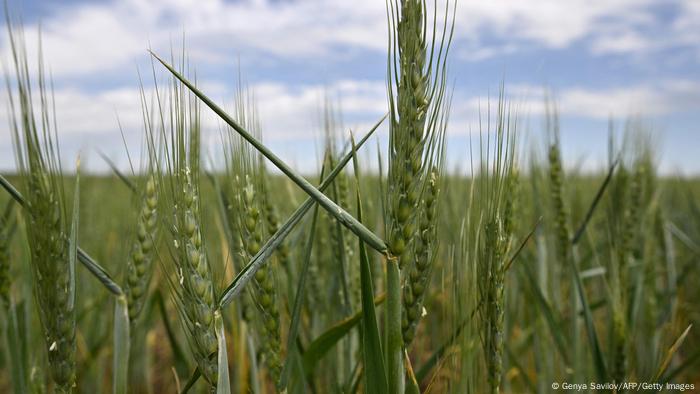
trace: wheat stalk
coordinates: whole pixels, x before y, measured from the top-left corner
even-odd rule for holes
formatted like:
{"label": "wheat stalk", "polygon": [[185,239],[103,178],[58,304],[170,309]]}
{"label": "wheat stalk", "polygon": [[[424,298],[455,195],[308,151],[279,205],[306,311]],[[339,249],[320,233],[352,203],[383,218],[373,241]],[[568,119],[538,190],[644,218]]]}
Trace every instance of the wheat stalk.
{"label": "wheat stalk", "polygon": [[399,2],[389,1],[390,37],[390,61],[388,65],[388,90],[390,113],[389,154],[389,165],[387,198],[389,250],[393,257],[387,265],[387,317],[389,390],[402,391],[403,340],[401,317],[402,312],[400,271],[415,258],[411,255],[413,239],[418,235],[415,220],[422,186],[426,177],[425,170],[426,164],[437,146],[434,142],[439,136],[444,94],[445,62],[451,37],[446,38],[448,14],[446,14],[442,38],[437,40],[436,22],[432,26],[432,44],[426,36],[428,27],[424,2],[419,0],[403,0]]}
{"label": "wheat stalk", "polygon": [[[239,251],[241,261],[248,263],[259,252],[265,238],[277,225],[274,211],[266,190],[265,172],[261,156],[230,129],[227,138],[228,152],[226,156],[229,174],[234,180],[231,191],[234,196],[236,212],[232,212],[232,223],[236,223],[241,243]],[[268,264],[256,272],[252,281],[252,285],[248,287],[250,299],[244,298],[244,316],[253,320],[260,342],[260,350],[271,378],[275,384],[279,383],[282,366],[282,360],[280,330],[280,315],[277,303],[277,286],[274,265]],[[252,94],[240,87],[236,94],[236,116],[241,125],[250,130],[259,138],[261,132]],[[278,258],[287,258],[285,250],[278,249]],[[252,299],[256,311],[251,311],[247,304]],[[286,260],[279,259],[282,264],[286,264]]]}
{"label": "wheat stalk", "polygon": [[[76,254],[76,242],[69,246],[70,221],[68,217],[58,150],[55,140],[56,124],[51,112],[52,104],[47,92],[40,47],[38,85],[40,107],[38,120],[35,116],[32,87],[22,33],[15,33],[8,18],[8,26],[17,84],[17,98],[13,93],[8,80],[8,86],[14,143],[18,165],[25,182],[25,212],[27,237],[29,244],[35,296],[39,306],[51,376],[57,392],[70,392],[75,384],[75,294],[74,269],[70,256]],[[15,41],[15,34],[19,34],[19,41]]]}
{"label": "wheat stalk", "polygon": [[[155,168],[164,168],[165,174],[156,173],[161,179],[156,178],[157,195],[163,203],[163,211],[170,237],[170,252],[173,268],[163,265],[172,294],[185,330],[190,349],[200,372],[213,390],[219,379],[218,360],[219,351],[214,318],[216,310],[214,283],[212,268],[206,253],[205,242],[202,236],[202,226],[200,190],[200,167],[201,133],[199,109],[196,100],[187,94],[182,86],[174,80],[168,97],[167,108],[157,93],[158,107],[161,111],[168,110],[167,114],[161,112],[159,128],[150,128],[149,145],[155,148],[149,149],[150,163],[156,163]],[[157,140],[163,144],[159,147],[155,144]]]}
{"label": "wheat stalk", "polygon": [[498,108],[495,136],[495,143],[492,148],[489,135],[485,149],[486,161],[482,163],[481,174],[481,190],[484,207],[481,213],[483,224],[477,243],[477,270],[479,298],[478,312],[480,316],[482,345],[484,352],[489,392],[495,394],[499,393],[503,366],[504,349],[505,281],[509,247],[513,228],[513,196],[509,187],[517,181],[515,167],[515,120],[511,118],[502,96]]}

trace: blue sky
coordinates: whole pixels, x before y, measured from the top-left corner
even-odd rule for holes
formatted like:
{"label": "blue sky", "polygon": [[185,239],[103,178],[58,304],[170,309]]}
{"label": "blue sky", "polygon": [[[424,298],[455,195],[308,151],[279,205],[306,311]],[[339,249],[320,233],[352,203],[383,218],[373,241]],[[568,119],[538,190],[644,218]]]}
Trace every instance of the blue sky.
{"label": "blue sky", "polygon": [[[12,11],[23,16],[30,53],[36,46],[37,29],[41,23],[45,57],[54,77],[60,142],[65,156],[74,157],[79,150],[89,170],[102,170],[106,167],[94,153],[99,148],[123,166],[127,165],[116,118],[120,118],[130,149],[138,152],[141,128],[137,70],[150,77],[149,47],[167,56],[172,44],[179,48],[184,31],[190,60],[205,91],[218,101],[230,106],[240,66],[245,81],[255,92],[263,125],[263,138],[284,158],[306,172],[315,169],[321,124],[319,114],[325,95],[341,105],[345,127],[362,132],[386,110],[385,80],[387,28],[383,1],[371,0],[262,0],[240,1],[210,0],[170,0],[72,1],[9,0]],[[644,129],[652,129],[660,148],[660,168],[666,173],[700,174],[700,65],[700,1],[613,0],[593,2],[585,0],[493,0],[489,1],[459,0],[450,70],[454,93],[449,139],[450,160],[455,166],[467,156],[469,135],[477,130],[478,107],[495,98],[502,80],[511,99],[518,104],[526,141],[536,141],[542,127],[544,90],[550,91],[561,114],[562,144],[571,165],[582,162],[585,169],[598,169],[605,165],[608,117],[613,116],[619,134],[628,118],[639,118]],[[7,115],[0,113],[0,170],[14,168]],[[0,50],[4,63],[9,59],[7,36],[3,27]],[[219,125],[214,117],[206,116],[205,122],[213,131]]]}

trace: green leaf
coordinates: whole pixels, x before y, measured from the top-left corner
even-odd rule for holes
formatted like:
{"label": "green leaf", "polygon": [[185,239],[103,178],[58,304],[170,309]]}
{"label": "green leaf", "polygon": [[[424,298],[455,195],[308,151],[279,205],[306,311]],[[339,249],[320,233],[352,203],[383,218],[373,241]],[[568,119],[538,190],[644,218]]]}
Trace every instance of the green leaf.
{"label": "green leaf", "polygon": [[406,371],[406,383],[405,394],[420,394],[420,389],[419,384],[413,371],[410,359],[406,350],[404,350],[404,367]]}
{"label": "green leaf", "polygon": [[201,373],[198,367],[196,367],[186,384],[183,388],[181,392],[181,394],[185,394],[189,392],[190,389],[194,386],[201,376]]}
{"label": "green leaf", "polygon": [[[346,256],[345,243],[345,237],[342,225],[336,220],[333,230],[337,239],[337,245],[342,246],[337,248],[337,263],[340,270],[340,279],[343,301],[342,305],[345,314],[351,312],[350,288],[348,270],[348,257]],[[330,191],[331,198],[339,202],[339,190],[337,182],[334,182]],[[333,157],[328,153],[328,161],[332,164]],[[358,216],[358,220],[361,224],[362,222]]]}
{"label": "green leaf", "polygon": [[386,243],[359,222],[351,215],[316,188],[303,177],[285,163],[250,133],[241,126],[221,108],[205,95],[193,84],[171,66],[151,51],[151,54],[181,82],[198,97],[224,121],[268,159],[281,171],[295,183],[337,220],[376,250],[384,254],[388,253]]}
{"label": "green leaf", "polygon": [[[81,264],[90,271],[92,275],[100,281],[106,289],[115,295],[119,295],[123,294],[121,287],[114,281],[104,268],[103,268],[91,257],[78,246],[77,247],[77,257]],[[0,176],[0,184],[10,195],[17,203],[24,207],[25,205],[25,199],[10,182],[1,175]]]}
{"label": "green leaf", "polygon": [[538,284],[529,267],[523,266],[524,267],[522,271],[527,278],[526,282],[529,286],[531,294],[534,296],[534,300],[541,312],[553,338],[555,346],[565,363],[569,365],[569,359],[567,351],[568,347],[561,326],[555,317],[555,313],[542,292]]}
{"label": "green leaf", "polygon": [[218,373],[217,388],[216,390],[217,394],[230,394],[231,391],[230,386],[228,363],[227,349],[224,325],[222,316],[220,311],[216,311],[214,317],[215,329],[218,342]]}
{"label": "green leaf", "polygon": [[592,314],[583,285],[582,280],[576,263],[573,259],[569,259],[573,273],[575,285],[581,304],[584,315],[584,319],[588,341],[593,355],[594,364],[596,369],[597,378],[602,382],[607,380],[607,369],[605,361],[598,338]]}
{"label": "green leaf", "polygon": [[692,366],[700,360],[700,350],[699,350],[684,358],[680,364],[670,371],[664,375],[663,379],[661,379],[660,383],[664,384],[672,380],[686,369]]}
{"label": "green leaf", "polygon": [[73,199],[73,207],[71,215],[71,226],[69,240],[69,254],[68,258],[69,268],[69,288],[68,309],[74,314],[76,293],[75,288],[75,265],[77,257],[78,241],[77,241],[79,221],[79,210],[80,206],[79,189],[79,183],[80,179],[79,172],[79,163],[76,173],[76,178],[75,189]]}
{"label": "green leaf", "polygon": [[166,333],[168,339],[173,353],[176,369],[182,373],[188,369],[187,362],[187,358],[182,348],[177,340],[175,333],[169,318],[163,295],[159,290],[156,290],[153,296],[157,305]]}
{"label": "green leaf", "polygon": [[[315,366],[323,357],[338,341],[344,337],[361,321],[363,312],[360,311],[349,317],[338,322],[328,329],[314,340],[307,348],[302,357],[302,362],[304,370],[307,374],[314,370]],[[385,301],[386,295],[382,294],[374,298],[374,304],[377,305]]]}
{"label": "green leaf", "polygon": [[404,377],[403,368],[403,343],[401,321],[401,292],[400,273],[397,259],[389,259],[386,266],[387,288],[386,334],[387,336],[387,360],[389,392],[394,393],[402,392],[404,386],[403,381]]}
{"label": "green leaf", "polygon": [[610,167],[606,177],[600,187],[589,208],[583,221],[576,232],[571,242],[575,245],[579,241],[585,230],[589,222],[592,217],[594,211],[602,197],[613,175],[619,159],[614,161]]}
{"label": "green leaf", "polygon": [[[388,386],[383,354],[375,308],[373,300],[374,294],[369,258],[363,241],[358,239],[359,243],[360,260],[362,315],[362,342],[365,383],[365,389],[367,393],[377,393],[381,394],[387,392]],[[358,220],[362,221],[362,212],[361,195],[359,179],[359,170],[357,164],[356,155],[353,155],[353,162],[355,169],[357,212]],[[354,141],[353,142],[353,152],[355,152]]]}
{"label": "green leaf", "polygon": [[107,157],[103,152],[97,152],[101,157],[108,165],[114,174],[123,182],[126,187],[130,189],[131,192],[135,194],[137,193],[137,189],[134,183],[123,173],[119,170],[112,160]]}
{"label": "green leaf", "polygon": [[[260,267],[270,258],[276,249],[284,240],[306,213],[314,204],[314,200],[310,196],[268,240],[253,258],[237,275],[229,286],[223,292],[219,300],[219,305],[222,310],[227,305],[240,293]],[[329,186],[344,167],[352,158],[352,152],[349,152],[340,160],[336,166],[321,184],[318,190],[323,191]],[[384,117],[372,127],[372,129],[358,142],[357,148],[364,144],[379,126],[383,122]]]}
{"label": "green leaf", "polygon": [[534,234],[542,220],[541,215],[536,222],[532,229],[526,236],[518,248],[509,260],[505,266],[504,270],[508,272],[513,263],[525,247]]}
{"label": "green leaf", "polygon": [[673,357],[684,341],[688,334],[693,324],[690,324],[685,330],[677,339],[673,344],[668,350],[653,380],[654,381],[658,381],[666,370],[671,361]]}
{"label": "green leaf", "polygon": [[292,367],[291,367],[294,372],[294,375],[299,379],[292,380],[287,389],[287,393],[294,394],[302,394],[311,392],[311,388],[309,386],[309,381],[305,378],[305,374],[302,363],[302,358],[297,346],[294,350],[289,357],[292,357]]}
{"label": "green leaf", "polygon": [[311,226],[304,254],[304,259],[301,273],[298,281],[296,294],[293,307],[290,326],[287,341],[287,356],[285,360],[279,385],[279,389],[286,389],[292,365],[295,346],[298,334],[302,306],[304,298],[307,278],[311,260],[311,254],[316,231],[316,227],[318,215],[318,207],[315,208]]}
{"label": "green leaf", "polygon": [[128,313],[128,306],[126,297],[122,295],[115,299],[113,340],[114,341],[113,352],[113,394],[123,394],[127,393],[128,381],[129,354],[130,352],[130,323]]}

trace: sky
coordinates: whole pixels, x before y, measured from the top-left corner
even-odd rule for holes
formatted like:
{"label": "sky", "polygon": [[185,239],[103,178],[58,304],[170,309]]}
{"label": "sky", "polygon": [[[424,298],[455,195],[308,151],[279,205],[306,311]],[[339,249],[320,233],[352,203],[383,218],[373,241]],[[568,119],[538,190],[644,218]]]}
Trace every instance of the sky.
{"label": "sky", "polygon": [[[184,36],[189,62],[204,93],[229,109],[240,78],[255,94],[265,142],[286,161],[304,172],[316,171],[321,143],[323,102],[328,100],[340,108],[344,132],[363,133],[386,112],[387,22],[384,0],[111,0],[8,0],[11,15],[22,18],[29,55],[36,59],[40,26],[45,61],[54,81],[59,140],[65,164],[80,153],[84,169],[103,172],[108,168],[96,152],[103,152],[124,169],[129,165],[119,128],[120,124],[131,156],[138,156],[143,130],[139,88],[139,73],[147,90],[151,90],[153,76],[148,47],[164,56],[181,49]],[[455,13],[455,33],[449,65],[449,81],[453,96],[448,137],[449,166],[468,167],[470,139],[479,134],[479,114],[497,101],[501,83],[518,113],[522,145],[543,151],[544,98],[550,96],[560,115],[561,143],[568,165],[598,171],[606,165],[609,119],[618,139],[624,130],[652,132],[661,171],[666,174],[700,175],[700,1],[687,0],[529,0],[459,0]],[[0,171],[11,171],[15,165],[7,111],[0,111]],[[220,124],[208,109],[203,109],[203,121],[209,132],[210,149],[216,149]],[[0,58],[4,66],[10,62],[8,32],[4,25],[0,34]],[[156,79],[162,82],[167,76],[165,70],[156,65]],[[386,145],[387,131],[384,127],[378,135],[379,145]],[[439,17],[445,13],[445,0],[436,1]],[[0,106],[7,107],[7,92],[0,94]],[[376,157],[376,145],[367,152],[367,157]]]}

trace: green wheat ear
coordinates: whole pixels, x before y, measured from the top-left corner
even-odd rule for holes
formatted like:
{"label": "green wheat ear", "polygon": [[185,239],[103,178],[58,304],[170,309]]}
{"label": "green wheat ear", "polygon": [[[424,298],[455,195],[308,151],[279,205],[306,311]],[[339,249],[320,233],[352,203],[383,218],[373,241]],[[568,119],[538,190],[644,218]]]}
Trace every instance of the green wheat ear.
{"label": "green wheat ear", "polygon": [[[270,220],[272,215],[265,187],[265,176],[262,157],[240,137],[235,134],[232,129],[225,137],[228,152],[226,156],[229,175],[234,179],[230,192],[234,197],[237,212],[233,212],[232,222],[236,223],[236,227],[241,239],[240,256],[242,261],[249,262],[260,250],[266,237],[272,230],[269,226],[277,224]],[[258,335],[262,355],[272,381],[277,385],[280,380],[282,364],[280,325],[280,314],[277,300],[278,294],[274,264],[268,264],[256,272],[248,289],[249,298],[243,298],[244,302],[252,298],[257,313],[256,316],[251,316]],[[261,129],[252,95],[239,87],[236,96],[236,116],[242,126],[254,133],[260,139]],[[244,312],[247,305],[243,304]]]}
{"label": "green wheat ear", "polygon": [[141,202],[137,225],[136,237],[131,253],[127,262],[127,273],[125,289],[128,305],[129,318],[132,323],[136,320],[142,311],[153,271],[153,260],[155,256],[155,246],[157,234],[157,207],[158,203],[156,179],[151,173],[147,179]]}
{"label": "green wheat ear", "polygon": [[[170,254],[173,266],[162,264],[184,328],[191,352],[197,364],[199,371],[211,388],[216,388],[219,381],[218,358],[219,350],[215,322],[216,302],[212,268],[206,253],[205,242],[202,236],[202,226],[200,188],[200,138],[201,133],[199,111],[196,101],[186,93],[177,81],[173,81],[167,97],[167,106],[162,102],[163,98],[157,96],[159,109],[168,113],[161,113],[161,124],[149,130],[150,161],[156,164],[156,168],[164,170],[164,174],[154,173],[161,178],[156,180],[157,190],[166,225],[169,230]],[[161,141],[161,146],[156,145],[155,141]]]}
{"label": "green wheat ear", "polygon": [[489,393],[499,394],[503,369],[505,326],[504,322],[505,312],[505,278],[510,242],[513,228],[514,202],[510,188],[518,181],[515,160],[515,123],[502,96],[499,102],[494,143],[492,147],[490,133],[487,138],[486,146],[482,146],[482,156],[486,155],[486,160],[482,162],[479,178],[480,220],[482,225],[477,241],[476,264],[479,298],[478,309]]}
{"label": "green wheat ear", "polygon": [[53,104],[50,98],[42,64],[41,49],[39,44],[38,92],[40,101],[38,120],[35,112],[32,86],[22,32],[15,32],[8,16],[8,27],[15,70],[16,86],[12,87],[8,77],[7,83],[9,94],[13,139],[19,169],[24,181],[26,228],[31,260],[31,269],[34,281],[34,291],[40,312],[51,376],[57,392],[70,392],[75,384],[75,290],[74,263],[77,246],[73,237],[76,225],[68,215],[58,148],[55,141],[56,126],[51,108]]}
{"label": "green wheat ear", "polygon": [[404,342],[406,347],[410,345],[415,336],[417,326],[425,310],[423,306],[425,298],[429,289],[434,264],[439,254],[438,230],[440,215],[441,190],[445,173],[445,136],[450,108],[451,100],[449,99],[442,103],[440,118],[436,121],[435,135],[427,149],[429,155],[425,160],[426,165],[429,169],[422,182],[416,220],[417,232],[412,247],[412,253],[408,273],[404,278],[403,295],[402,328]]}
{"label": "green wheat ear", "polygon": [[437,232],[438,202],[440,191],[438,169],[434,168],[431,172],[426,191],[421,203],[422,207],[419,220],[419,235],[414,242],[414,260],[411,266],[404,286],[403,299],[404,306],[402,320],[403,340],[408,348],[415,336],[417,325],[423,313],[423,302],[429,287],[433,264],[437,256]]}
{"label": "green wheat ear", "polygon": [[[423,265],[425,256],[416,259],[413,243],[420,235],[418,220],[426,208],[421,206],[421,195],[428,177],[431,161],[440,145],[441,136],[446,119],[445,94],[446,60],[451,40],[454,20],[449,24],[449,12],[446,13],[442,31],[437,29],[437,15],[430,24],[426,15],[425,2],[420,0],[388,1],[390,44],[387,83],[390,113],[388,187],[385,204],[388,216],[386,221],[389,251],[396,258],[390,260],[387,269],[387,318],[389,390],[402,390],[404,337],[411,341],[414,324],[422,307],[413,296],[414,290],[421,291],[419,282],[424,282],[428,271],[414,272],[414,279],[410,281],[417,286],[407,293],[410,303],[403,303],[404,318],[402,323],[401,281],[399,272],[419,259]],[[446,12],[450,8],[447,1]]]}
{"label": "green wheat ear", "polygon": [[443,104],[445,97],[446,60],[451,37],[446,35],[448,28],[446,18],[441,40],[436,38],[440,33],[433,24],[432,44],[426,36],[427,20],[423,2],[419,0],[404,0],[399,3],[390,2],[390,27],[396,27],[395,32],[391,31],[391,61],[388,65],[388,81],[390,116],[390,140],[388,185],[389,235],[389,247],[393,255],[398,257],[401,269],[409,259],[406,253],[410,251],[410,244],[417,233],[415,224],[417,208],[419,203],[422,183],[426,176],[426,162],[438,146],[435,142],[440,137],[441,121],[445,108]]}
{"label": "green wheat ear", "polygon": [[564,202],[563,189],[563,173],[560,148],[557,140],[549,148],[548,158],[549,162],[550,190],[553,208],[556,237],[556,253],[559,264],[565,265],[570,257],[570,252],[568,216]]}

